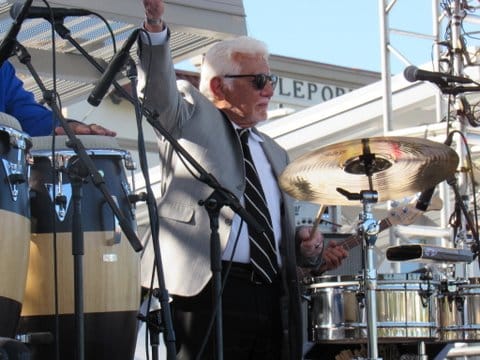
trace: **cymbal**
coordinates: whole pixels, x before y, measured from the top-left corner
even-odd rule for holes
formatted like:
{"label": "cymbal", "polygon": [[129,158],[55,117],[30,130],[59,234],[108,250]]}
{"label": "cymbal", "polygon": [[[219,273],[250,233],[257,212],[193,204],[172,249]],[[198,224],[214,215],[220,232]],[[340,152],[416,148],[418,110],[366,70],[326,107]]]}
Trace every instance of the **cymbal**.
{"label": "cymbal", "polygon": [[455,173],[459,160],[455,151],[443,144],[424,139],[408,137],[373,137],[369,138],[351,140],[323,147],[301,156],[286,167],[279,180],[280,187],[291,196],[299,200],[328,205],[357,205],[357,202],[350,200],[338,191],[339,188],[351,193],[359,193],[365,190],[374,190],[378,192],[378,201],[399,199],[433,187]]}

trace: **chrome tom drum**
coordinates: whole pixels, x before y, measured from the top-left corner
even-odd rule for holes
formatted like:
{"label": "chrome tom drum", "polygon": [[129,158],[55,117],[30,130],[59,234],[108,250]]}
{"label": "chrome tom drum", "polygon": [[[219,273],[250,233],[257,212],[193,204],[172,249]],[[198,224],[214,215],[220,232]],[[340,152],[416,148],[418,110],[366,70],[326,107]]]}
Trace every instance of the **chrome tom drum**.
{"label": "chrome tom drum", "polygon": [[440,338],[441,341],[480,341],[480,278],[470,278],[466,280],[450,281],[444,284],[441,291],[438,296],[438,318]]}
{"label": "chrome tom drum", "polygon": [[[379,342],[414,341],[437,338],[436,309],[436,295],[438,291],[438,281],[423,279],[421,274],[379,274],[377,282],[376,298],[377,310],[377,332]],[[367,322],[365,298],[365,293],[362,289],[363,281],[361,277],[343,276],[321,276],[313,279],[312,283],[306,287],[306,296],[309,300],[308,312],[309,340],[313,342],[349,342],[358,343],[367,341]]]}

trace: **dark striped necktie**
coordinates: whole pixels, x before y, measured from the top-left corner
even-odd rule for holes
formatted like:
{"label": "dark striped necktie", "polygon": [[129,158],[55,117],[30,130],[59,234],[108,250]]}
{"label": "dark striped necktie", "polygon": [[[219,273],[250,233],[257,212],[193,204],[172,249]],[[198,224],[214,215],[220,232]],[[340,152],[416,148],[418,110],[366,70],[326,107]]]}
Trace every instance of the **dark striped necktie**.
{"label": "dark striped necktie", "polygon": [[276,252],[275,242],[271,219],[266,200],[259,178],[257,171],[252,158],[248,144],[249,129],[238,129],[244,155],[244,159],[246,175],[246,186],[244,195],[245,199],[245,208],[247,212],[253,216],[265,231],[261,233],[257,233],[249,228],[248,234],[250,243],[250,260],[254,270],[265,283],[272,283],[278,273],[277,250]]}

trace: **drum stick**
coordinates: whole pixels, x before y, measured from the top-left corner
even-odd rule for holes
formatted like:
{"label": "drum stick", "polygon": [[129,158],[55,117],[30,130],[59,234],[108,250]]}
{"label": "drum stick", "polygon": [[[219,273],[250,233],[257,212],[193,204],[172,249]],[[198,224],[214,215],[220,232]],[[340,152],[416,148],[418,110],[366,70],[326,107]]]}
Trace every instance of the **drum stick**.
{"label": "drum stick", "polygon": [[320,223],[322,219],[322,216],[326,208],[326,205],[321,205],[317,213],[315,220],[312,225],[312,229],[309,238],[309,240],[312,240],[315,235],[317,231],[318,226]]}

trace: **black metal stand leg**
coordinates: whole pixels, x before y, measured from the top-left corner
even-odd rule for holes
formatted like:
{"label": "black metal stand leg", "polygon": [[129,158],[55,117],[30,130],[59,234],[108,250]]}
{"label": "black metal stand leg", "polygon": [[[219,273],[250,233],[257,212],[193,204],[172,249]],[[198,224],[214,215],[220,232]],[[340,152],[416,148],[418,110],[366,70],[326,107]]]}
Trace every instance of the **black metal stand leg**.
{"label": "black metal stand leg", "polygon": [[160,340],[159,334],[164,330],[162,326],[162,321],[161,310],[157,310],[148,313],[147,316],[146,321],[149,333],[150,338],[150,342],[152,353],[152,360],[158,360],[158,355]]}
{"label": "black metal stand leg", "polygon": [[74,296],[75,318],[75,360],[85,360],[85,342],[84,309],[83,265],[84,247],[84,236],[82,226],[82,210],[81,206],[82,196],[82,184],[86,176],[88,176],[88,170],[77,161],[72,166],[69,172],[72,186],[72,204],[73,208],[72,223],[72,252],[74,263]]}
{"label": "black metal stand leg", "polygon": [[213,285],[212,290],[212,302],[215,315],[215,336],[214,340],[216,356],[215,360],[223,360],[223,326],[222,322],[223,318],[222,305],[222,277],[221,273],[222,269],[221,256],[221,249],[218,231],[218,222],[220,210],[225,204],[221,201],[215,190],[210,197],[203,203],[208,213],[210,220],[211,238],[210,236],[211,254],[210,253],[211,259],[212,281]]}

